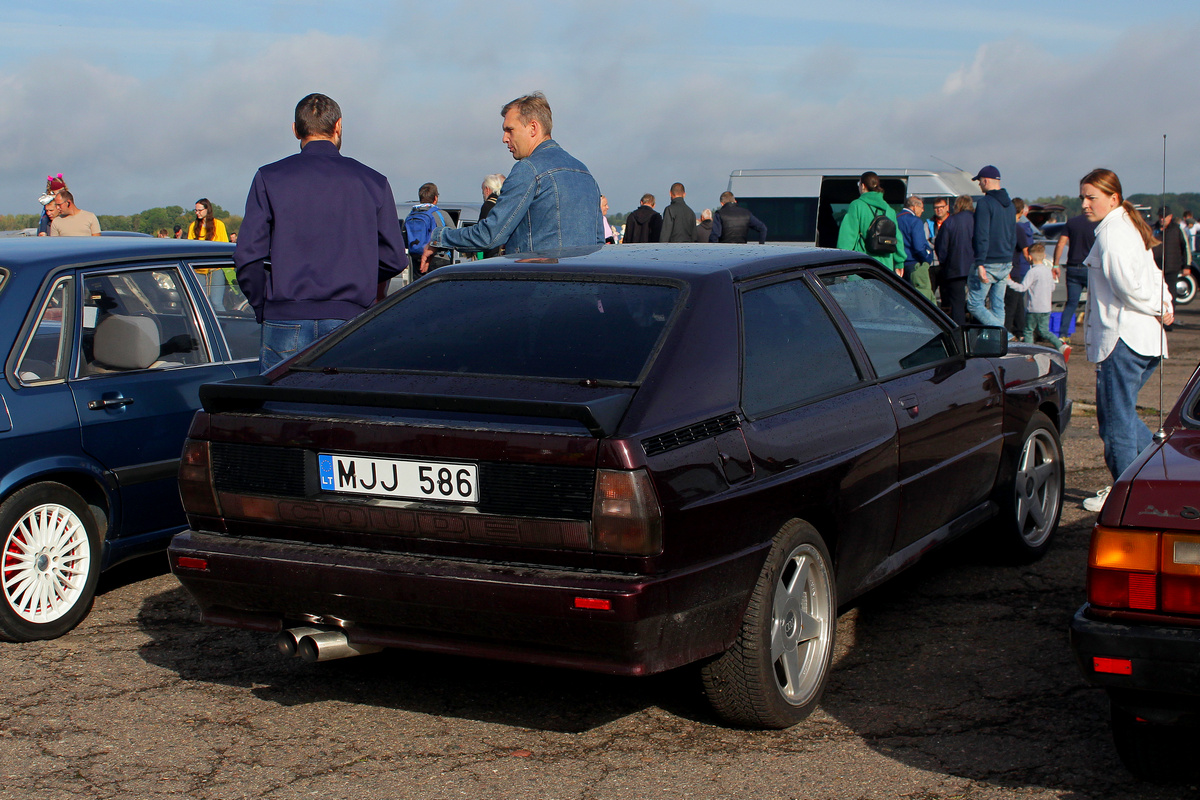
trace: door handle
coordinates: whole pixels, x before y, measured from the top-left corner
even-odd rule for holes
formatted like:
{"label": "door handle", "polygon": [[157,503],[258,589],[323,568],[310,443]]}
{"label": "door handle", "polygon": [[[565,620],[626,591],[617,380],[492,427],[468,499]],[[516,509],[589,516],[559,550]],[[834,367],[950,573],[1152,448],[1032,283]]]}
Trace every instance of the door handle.
{"label": "door handle", "polygon": [[897,401],[897,404],[908,411],[910,416],[916,417],[919,413],[919,402],[916,394],[911,394],[900,397]]}
{"label": "door handle", "polygon": [[88,408],[91,410],[102,410],[123,407],[134,403],[134,399],[123,397],[121,398],[107,398],[99,400],[93,400],[88,402]]}

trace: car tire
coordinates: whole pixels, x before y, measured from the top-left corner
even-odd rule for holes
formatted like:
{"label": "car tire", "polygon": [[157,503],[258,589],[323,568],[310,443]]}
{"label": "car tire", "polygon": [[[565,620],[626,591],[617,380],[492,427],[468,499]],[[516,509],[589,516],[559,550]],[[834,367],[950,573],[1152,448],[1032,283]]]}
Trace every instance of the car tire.
{"label": "car tire", "polygon": [[90,611],[98,582],[100,559],[100,540],[96,522],[87,504],[77,493],[59,483],[43,482],[23,488],[0,504],[0,534],[3,538],[0,568],[0,637],[12,641],[26,641],[57,638],[74,628]]}
{"label": "car tire", "polygon": [[1197,282],[1193,274],[1186,275],[1180,274],[1176,278],[1173,290],[1176,305],[1187,305],[1195,299],[1197,292]]}
{"label": "car tire", "polygon": [[1190,727],[1158,724],[1140,720],[1135,714],[1113,701],[1111,707],[1111,725],[1114,744],[1123,764],[1138,779],[1155,783],[1192,782],[1200,773],[1195,763],[1195,748],[1200,742],[1200,731]]}
{"label": "car tire", "polygon": [[1037,411],[1033,415],[1024,433],[1014,466],[1012,480],[998,488],[995,498],[1001,512],[994,524],[994,531],[1006,553],[1015,560],[1025,563],[1035,561],[1045,554],[1057,529],[1062,509],[1065,474],[1061,441],[1056,427],[1044,413]]}
{"label": "car tire", "polygon": [[819,703],[830,669],[837,623],[836,587],[828,549],[817,531],[805,522],[792,520],[777,533],[753,591],[738,636],[731,649],[701,667],[701,676],[706,696],[717,714],[727,722],[744,727],[787,728],[804,720]]}

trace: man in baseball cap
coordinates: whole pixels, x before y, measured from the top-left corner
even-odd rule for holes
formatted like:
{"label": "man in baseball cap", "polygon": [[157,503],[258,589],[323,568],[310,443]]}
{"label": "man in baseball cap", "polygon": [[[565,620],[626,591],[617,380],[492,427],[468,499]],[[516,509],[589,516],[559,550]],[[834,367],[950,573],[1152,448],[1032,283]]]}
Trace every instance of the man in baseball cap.
{"label": "man in baseball cap", "polygon": [[978,323],[1003,327],[1005,321],[1005,280],[1011,270],[1016,241],[1016,219],[1015,210],[1007,191],[1000,186],[1000,172],[995,166],[987,165],[972,179],[979,182],[983,195],[976,204],[974,220],[975,226],[973,242],[975,270],[968,276],[967,309]]}

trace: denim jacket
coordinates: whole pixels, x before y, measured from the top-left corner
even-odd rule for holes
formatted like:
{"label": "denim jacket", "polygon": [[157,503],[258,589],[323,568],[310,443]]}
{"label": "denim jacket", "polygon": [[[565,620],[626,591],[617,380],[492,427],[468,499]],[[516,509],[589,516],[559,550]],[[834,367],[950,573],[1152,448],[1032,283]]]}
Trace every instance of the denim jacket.
{"label": "denim jacket", "polygon": [[598,185],[584,164],[571,156],[552,139],[541,143],[530,155],[516,163],[506,179],[496,204],[486,218],[475,225],[464,228],[438,228],[430,242],[431,246],[469,251],[487,250],[504,245],[506,254],[554,250],[571,247],[601,245],[604,241]]}

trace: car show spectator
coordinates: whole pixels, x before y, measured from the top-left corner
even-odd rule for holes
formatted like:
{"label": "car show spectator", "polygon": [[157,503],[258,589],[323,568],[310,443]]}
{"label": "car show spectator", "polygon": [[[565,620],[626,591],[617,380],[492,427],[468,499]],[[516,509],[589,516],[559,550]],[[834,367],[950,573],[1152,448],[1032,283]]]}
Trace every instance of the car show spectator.
{"label": "car show spectator", "polygon": [[[503,245],[506,255],[602,244],[604,237],[600,211],[600,192],[595,180],[584,164],[566,152],[551,136],[553,123],[550,105],[541,91],[514,99],[502,108],[504,143],[517,162],[508,175],[496,206],[486,219],[468,228],[438,228],[432,239],[432,248],[450,248],[466,251],[485,250]],[[429,259],[431,250],[427,248],[422,264]]]}
{"label": "car show spectator", "polygon": [[[1015,197],[1013,204],[1016,220],[1016,239],[1012,256],[1012,268],[1009,276],[1017,285],[1022,283],[1031,266],[1028,249],[1033,242],[1036,230],[1025,216],[1027,210],[1025,200]],[[1027,298],[1022,298],[1012,286],[1008,285],[1005,292],[1005,326],[1012,337],[1023,338],[1025,330]]]}
{"label": "car show spectator", "polygon": [[904,278],[909,282],[923,295],[933,303],[935,300],[930,281],[930,270],[933,259],[932,249],[926,235],[926,231],[922,216],[924,212],[924,200],[917,196],[911,195],[906,199],[904,208],[897,214],[897,226],[901,234],[906,255],[904,266]]}
{"label": "car show spectator", "polygon": [[[486,175],[481,187],[482,194],[484,199],[480,209],[479,221],[485,220],[497,203],[505,178],[502,172]],[[487,258],[499,255],[503,252],[502,246],[477,253],[477,258]]]}
{"label": "car show spectator", "polygon": [[968,277],[974,269],[974,204],[971,196],[963,195],[956,198],[953,212],[941,226],[934,245],[940,265],[939,280],[942,300],[949,309],[948,313],[957,324],[962,325],[966,323],[966,288]]}
{"label": "car show spectator", "polygon": [[602,222],[604,231],[604,242],[607,244],[613,244],[617,243],[616,234],[608,219],[609,205],[607,197],[601,194],[600,202]]}
{"label": "car show spectator", "polygon": [[1055,283],[1051,267],[1045,263],[1045,246],[1038,243],[1029,246],[1028,255],[1031,265],[1021,281],[1014,280],[1012,276],[1006,279],[1008,288],[1015,293],[1025,293],[1024,303],[1026,311],[1022,335],[1024,342],[1032,344],[1037,338],[1047,342],[1069,359],[1070,347],[1049,331],[1049,320],[1052,309],[1052,297]]}
{"label": "car show spectator", "polygon": [[747,243],[749,231],[758,233],[758,242],[763,245],[766,241],[767,227],[748,210],[738,207],[736,198],[732,192],[726,191],[720,195],[721,207],[713,212],[713,224],[709,239],[710,242],[728,243]]}
{"label": "car show spectator", "polygon": [[663,218],[655,209],[655,196],[647,192],[641,199],[639,207],[629,214],[626,219],[622,243],[638,243],[659,242],[663,224]]}
{"label": "car show spectator", "polygon": [[705,208],[701,213],[699,222],[694,230],[693,241],[697,243],[709,243],[712,230],[714,217],[712,209]]}
{"label": "car show spectator", "polygon": [[[1099,434],[1104,443],[1104,460],[1114,481],[1152,441],[1152,434],[1137,412],[1137,394],[1168,353],[1163,326],[1172,324],[1174,316],[1171,294],[1150,250],[1155,241],[1148,223],[1125,197],[1117,174],[1107,169],[1095,169],[1082,178],[1080,188],[1084,215],[1097,224],[1095,244],[1083,262],[1090,274],[1086,318],[1087,359],[1096,365],[1096,416]],[[1083,501],[1084,510],[1099,511],[1103,506],[1111,485]]]}
{"label": "car show spectator", "polygon": [[194,212],[196,219],[189,225],[186,239],[226,242],[230,241],[224,223],[213,215],[213,204],[206,198],[201,198],[195,202]]}
{"label": "car show spectator", "polygon": [[418,277],[428,271],[451,263],[451,259],[443,254],[437,255],[423,262],[423,256],[435,230],[453,225],[446,215],[437,205],[440,198],[438,187],[432,181],[419,186],[417,203],[406,216],[404,230],[407,236],[407,251],[411,261],[412,270],[411,279],[415,281]]}
{"label": "car show spectator", "polygon": [[1065,270],[1065,281],[1067,292],[1067,297],[1061,313],[1057,335],[1064,340],[1069,338],[1071,331],[1071,323],[1075,316],[1083,290],[1088,287],[1088,271],[1083,263],[1095,242],[1095,231],[1098,223],[1090,220],[1085,213],[1068,219],[1056,243],[1052,264],[1057,265],[1064,263],[1062,254],[1066,253]]}
{"label": "car show spectator", "polygon": [[987,165],[972,179],[978,182],[983,194],[975,208],[974,251],[974,268],[968,276],[967,293],[967,309],[980,324],[1004,327],[1005,322],[1005,278],[1011,273],[1013,252],[1016,245],[1016,223],[1013,205],[1006,190],[1000,186],[1001,174],[995,166]]}
{"label": "car show spectator", "polygon": [[101,236],[101,227],[94,213],[78,208],[75,204],[72,193],[64,188],[56,197],[56,206],[58,214],[51,226],[50,236]]}
{"label": "car show spectator", "polygon": [[692,243],[697,220],[695,212],[686,203],[685,198],[686,194],[684,184],[677,182],[670,187],[669,194],[671,199],[669,204],[662,214],[662,226],[660,235],[657,241],[665,243]]}
{"label": "car show spectator", "polygon": [[[896,213],[883,197],[881,181],[875,172],[868,171],[861,174],[858,185],[859,196],[851,202],[840,224],[837,245],[839,249],[856,251],[870,255],[902,278],[907,257],[902,238],[898,236],[897,217]],[[885,226],[877,222],[878,217],[890,222],[890,243],[883,238],[888,232]]]}
{"label": "car show spectator", "polygon": [[234,256],[238,282],[261,325],[260,369],[265,372],[371,306],[376,300],[380,283],[402,272],[405,249],[392,191],[386,176],[340,153],[343,124],[340,106],[328,96],[314,93],[303,98],[295,108],[293,133],[300,142],[300,152],[258,169],[249,192],[241,231],[247,234],[238,241]]}
{"label": "car show spectator", "polygon": [[56,202],[57,193],[68,188],[61,173],[56,176],[47,176],[46,190],[39,198],[42,210],[37,231],[38,236],[50,236],[51,224],[58,214]]}

